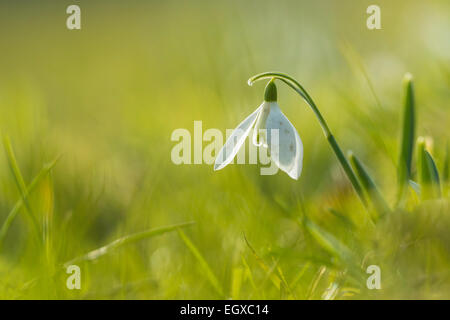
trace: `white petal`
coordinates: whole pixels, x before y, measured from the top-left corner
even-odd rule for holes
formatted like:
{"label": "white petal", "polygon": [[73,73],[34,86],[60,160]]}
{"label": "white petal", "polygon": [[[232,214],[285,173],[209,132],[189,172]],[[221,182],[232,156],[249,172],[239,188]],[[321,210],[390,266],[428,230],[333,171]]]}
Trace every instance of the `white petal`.
{"label": "white petal", "polygon": [[[276,102],[271,102],[270,111],[266,124],[267,134],[267,142],[270,153],[270,157],[281,170],[286,172],[288,175],[294,179],[298,179],[302,171],[303,151],[303,144],[295,128],[282,112]],[[274,134],[274,141],[272,141],[272,129],[278,129],[278,140]]]}
{"label": "white petal", "polygon": [[253,139],[253,144],[258,147],[265,144],[267,136],[266,138],[265,129],[264,133],[260,133],[260,129],[264,129],[266,126],[266,121],[270,111],[270,102],[268,102],[264,101],[261,106],[261,112],[258,113],[254,128]]}
{"label": "white petal", "polygon": [[252,128],[256,120],[258,113],[262,109],[262,105],[256,109],[256,110],[237,126],[220,151],[216,158],[214,166],[214,170],[220,170],[231,162],[236,155],[240,148],[244,143]]}

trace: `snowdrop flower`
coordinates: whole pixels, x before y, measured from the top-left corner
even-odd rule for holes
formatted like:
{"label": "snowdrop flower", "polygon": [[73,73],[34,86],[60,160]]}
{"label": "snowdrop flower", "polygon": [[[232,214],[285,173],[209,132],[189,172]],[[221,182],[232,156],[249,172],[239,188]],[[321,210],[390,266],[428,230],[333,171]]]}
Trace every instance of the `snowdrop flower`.
{"label": "snowdrop flower", "polygon": [[[288,173],[292,178],[297,179],[300,175],[302,167],[303,150],[302,143],[295,129],[289,121],[280,110],[278,104],[276,103],[277,97],[275,84],[272,82],[276,79],[287,85],[297,93],[306,103],[314,113],[327,141],[361,201],[367,207],[368,203],[361,184],[358,179],[337,142],[328,125],[312,98],[299,82],[292,77],[286,74],[278,72],[265,72],[253,76],[247,81],[250,86],[254,83],[261,80],[270,79],[269,83],[266,87],[265,98],[263,104],[237,127],[220,152],[216,160],[214,168],[218,170],[230,163],[241,147],[253,126],[256,129],[264,128],[268,129],[267,135],[259,136],[258,132],[253,136],[255,144],[261,144],[266,145],[271,154],[271,158],[279,168]],[[278,129],[279,135],[279,139],[272,142],[270,136],[273,131],[269,129]]]}
{"label": "snowdrop flower", "polygon": [[303,151],[303,147],[302,142],[295,128],[281,111],[277,102],[277,91],[273,78],[266,86],[263,103],[251,114],[237,126],[220,151],[215,161],[214,170],[219,170],[230,164],[244,143],[253,128],[252,142],[255,146],[260,147],[267,148],[271,159],[281,170],[285,172],[293,179],[298,179],[302,171]]}

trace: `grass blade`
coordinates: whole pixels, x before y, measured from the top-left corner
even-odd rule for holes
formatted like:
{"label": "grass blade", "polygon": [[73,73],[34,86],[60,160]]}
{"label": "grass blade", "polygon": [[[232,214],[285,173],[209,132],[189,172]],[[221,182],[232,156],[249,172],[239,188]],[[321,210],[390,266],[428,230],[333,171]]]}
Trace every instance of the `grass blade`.
{"label": "grass blade", "polygon": [[296,298],[290,287],[282,270],[280,266],[277,263],[276,267],[278,275],[282,282],[281,283],[285,289],[288,295],[288,299],[296,299]]}
{"label": "grass blade", "polygon": [[330,208],[329,210],[328,208],[328,212],[338,219],[340,223],[350,230],[351,230],[355,229],[355,225],[352,221],[352,220],[348,218],[348,216],[334,209]]}
{"label": "grass blade", "polygon": [[182,230],[178,229],[178,233],[180,237],[199,263],[201,267],[205,273],[207,278],[212,286],[221,297],[225,297],[225,295],[221,285],[210,267],[200,252],[197,248]]}
{"label": "grass blade", "polygon": [[348,155],[350,161],[360,181],[362,186],[371,202],[379,217],[381,217],[385,214],[390,211],[389,207],[381,193],[371,177],[362,164],[358,158],[350,151]]}
{"label": "grass blade", "polygon": [[307,295],[307,300],[311,300],[316,290],[319,283],[323,277],[327,269],[325,266],[321,266],[317,272],[316,273],[309,287]]}
{"label": "grass blade", "polygon": [[311,262],[309,261],[307,261],[302,268],[293,281],[292,280],[291,286],[292,290],[295,290],[296,287],[299,282],[305,274],[308,269],[310,268],[311,264]]}
{"label": "grass blade", "polygon": [[15,180],[18,189],[20,193],[27,212],[31,221],[38,238],[40,239],[40,230],[38,222],[32,211],[31,207],[28,202],[27,195],[27,190],[25,182],[19,168],[12,146],[9,138],[6,134],[3,139],[5,150],[7,157],[9,166]]}
{"label": "grass blade", "polygon": [[244,269],[241,267],[235,267],[232,269],[231,284],[231,299],[235,300],[239,299],[242,286],[242,281],[244,277]]}
{"label": "grass blade", "polygon": [[348,262],[353,259],[353,254],[349,248],[338,240],[332,235],[314,223],[310,220],[304,216],[303,220],[304,226],[321,247],[331,254],[335,256],[345,262]]}
{"label": "grass blade", "polygon": [[338,160],[356,192],[363,205],[367,208],[368,206],[367,200],[364,194],[363,189],[358,181],[355,174],[351,168],[345,156],[334,137],[334,136],[330,135],[327,139],[335,153]]}
{"label": "grass blade", "polygon": [[347,41],[344,41],[340,44],[339,48],[342,54],[347,61],[350,67],[357,76],[359,70],[360,74],[361,73],[367,84],[369,90],[373,96],[376,103],[379,108],[383,108],[382,107],[380,100],[376,92],[373,84],[370,78],[363,60],[360,53]]}
{"label": "grass blade", "polygon": [[281,286],[281,280],[276,273],[273,273],[274,269],[269,267],[259,255],[258,255],[256,251],[251,245],[244,234],[244,239],[247,245],[258,263],[262,270],[264,270],[266,274],[277,289],[280,290]]}
{"label": "grass blade", "polygon": [[434,160],[431,155],[427,150],[423,150],[426,158],[428,168],[429,168],[431,180],[434,192],[437,197],[441,197],[440,186],[440,179],[438,170]]}
{"label": "grass blade", "polygon": [[403,109],[403,124],[400,145],[400,153],[398,165],[398,193],[397,200],[401,201],[407,189],[408,182],[411,178],[411,168],[414,145],[415,127],[415,105],[413,83],[413,79],[411,74],[407,73],[404,77],[404,87],[405,93]]}
{"label": "grass blade", "polygon": [[423,138],[419,138],[418,143],[418,165],[419,181],[421,185],[421,195],[423,200],[426,200],[434,198],[438,198],[441,196],[440,185],[440,180],[438,171],[435,163],[430,153],[426,150],[425,145],[425,141]]}
{"label": "grass blade", "polygon": [[65,263],[64,266],[66,267],[73,264],[85,261],[90,261],[95,260],[111,252],[116,249],[125,245],[130,244],[149,238],[160,235],[177,230],[184,227],[189,226],[196,223],[192,221],[173,225],[151,229],[144,231],[125,236],[117,239],[110,243],[104,246],[89,252],[81,256],[75,258]]}
{"label": "grass blade", "polygon": [[18,200],[12,209],[9,213],[2,226],[0,230],[0,251],[2,246],[2,245],[8,231],[12,223],[20,210],[24,204],[24,199],[27,199],[30,193],[36,188],[39,183],[52,169],[58,161],[60,157],[58,157],[50,163],[44,166],[32,181],[26,189],[25,196]]}
{"label": "grass blade", "polygon": [[[252,293],[250,296],[251,298],[256,291],[257,291],[257,287],[251,270],[244,256],[242,255],[241,254],[242,263],[244,266],[244,271],[245,279],[248,279],[250,283],[252,289]],[[264,292],[259,292],[260,294],[264,294]],[[264,296],[263,297],[264,299]]]}

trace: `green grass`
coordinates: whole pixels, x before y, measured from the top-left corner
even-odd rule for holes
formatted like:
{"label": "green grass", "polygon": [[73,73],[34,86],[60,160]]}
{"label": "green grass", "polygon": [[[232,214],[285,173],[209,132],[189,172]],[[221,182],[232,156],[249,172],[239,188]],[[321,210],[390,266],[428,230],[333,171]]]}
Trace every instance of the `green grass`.
{"label": "green grass", "polygon": [[[237,1],[148,2],[135,0],[130,2],[111,1],[106,4],[80,2],[82,13],[82,31],[65,30],[66,4],[54,1],[23,5],[12,3],[0,5],[0,33],[5,50],[0,51],[0,130],[3,138],[0,159],[0,299],[280,299],[449,298],[450,286],[449,126],[449,74],[446,25],[450,12],[446,1],[434,1],[425,8],[421,1],[396,2],[381,1],[383,30],[369,31],[365,26],[365,10],[369,3],[350,1],[301,2]],[[248,87],[246,81],[251,75],[274,69],[290,74],[303,85],[340,144],[338,161],[312,111],[289,87],[278,85],[278,104],[299,132],[304,145],[303,174],[297,182],[281,172],[273,176],[260,176],[258,165],[231,165],[215,173],[211,165],[174,165],[170,160],[172,130],[185,127],[193,134],[193,121],[203,120],[203,130],[233,128],[263,101],[264,83]],[[67,290],[65,266],[74,262],[81,268],[81,290]],[[371,264],[380,265],[382,290],[368,290],[366,268]],[[359,195],[367,201],[367,207],[360,200],[354,186],[360,186]],[[409,78],[402,80],[409,71],[414,77],[414,87]],[[352,149],[348,163],[345,154]],[[344,172],[339,161],[347,166]]]}

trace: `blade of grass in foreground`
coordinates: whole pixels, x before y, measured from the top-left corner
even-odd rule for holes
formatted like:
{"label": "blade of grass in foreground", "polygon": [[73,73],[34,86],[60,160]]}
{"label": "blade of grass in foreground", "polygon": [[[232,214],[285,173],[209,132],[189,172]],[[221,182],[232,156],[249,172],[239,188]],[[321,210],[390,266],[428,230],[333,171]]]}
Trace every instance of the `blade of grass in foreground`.
{"label": "blade of grass in foreground", "polygon": [[191,252],[197,260],[205,273],[210,283],[216,291],[221,297],[225,297],[224,291],[218,280],[210,267],[200,252],[197,248],[188,237],[182,230],[178,229],[178,233],[180,237]]}
{"label": "blade of grass in foreground", "polygon": [[280,290],[281,286],[281,280],[276,273],[272,272],[274,271],[273,269],[275,268],[270,268],[264,261],[256,252],[256,250],[251,246],[244,233],[244,239],[251,252],[260,266],[262,270],[263,270],[267,273],[266,274],[270,279],[274,286],[279,290]]}
{"label": "blade of grass in foreground", "polygon": [[241,267],[234,267],[232,268],[231,285],[231,299],[235,300],[239,299],[242,286],[244,275],[245,270]]}
{"label": "blade of grass in foreground", "polygon": [[278,273],[280,279],[281,279],[283,286],[280,288],[284,288],[286,291],[288,299],[297,299],[291,289],[288,283],[280,265],[276,264],[277,273]]}
{"label": "blade of grass in foreground", "polygon": [[192,221],[191,222],[187,222],[164,227],[155,228],[125,236],[117,239],[110,243],[106,245],[81,256],[75,258],[65,263],[64,267],[77,263],[85,261],[90,261],[95,260],[105,255],[122,246],[133,243],[152,237],[160,235],[177,230],[183,227],[190,226],[196,222]]}
{"label": "blade of grass in foreground", "polygon": [[398,165],[398,187],[397,202],[399,203],[403,198],[407,189],[408,182],[411,178],[411,168],[414,145],[415,125],[415,105],[412,75],[407,73],[404,78],[404,86],[405,94],[403,110],[403,125],[400,146],[400,153]]}
{"label": "blade of grass in foreground", "polygon": [[26,185],[18,165],[9,137],[6,134],[3,138],[4,145],[10,169],[13,175],[18,189],[21,195],[24,204],[27,210],[26,210],[32,223],[34,229],[38,238],[39,238],[41,243],[39,225],[37,220],[32,211],[31,207],[28,202]]}
{"label": "blade of grass in foreground", "polygon": [[244,255],[241,255],[242,265],[243,263],[244,267],[246,274],[245,274],[247,279],[248,278],[253,289],[256,289],[256,285],[254,279],[253,280],[253,275],[251,270],[246,259],[245,259]]}
{"label": "blade of grass in foreground", "polygon": [[367,194],[375,209],[378,214],[378,218],[382,217],[385,214],[390,211],[389,207],[384,198],[371,177],[366,170],[363,165],[357,157],[350,151],[348,155],[350,161],[360,181],[363,188]]}
{"label": "blade of grass in foreground", "polygon": [[18,200],[12,209],[9,213],[2,226],[0,230],[0,251],[2,246],[2,245],[8,231],[11,225],[24,203],[24,198],[27,199],[30,193],[36,188],[39,183],[52,169],[60,158],[59,156],[50,163],[44,166],[32,181],[26,189],[25,196]]}
{"label": "blade of grass in foreground", "polygon": [[296,290],[295,289],[297,285],[303,277],[308,269],[310,268],[311,264],[311,262],[309,261],[307,261],[292,282],[291,285],[292,290]]}
{"label": "blade of grass in foreground", "polygon": [[425,145],[425,141],[423,138],[419,138],[418,143],[418,165],[419,181],[421,185],[421,195],[423,200],[429,200],[427,199],[437,198],[441,196],[439,174],[435,163],[430,153],[426,150]]}
{"label": "blade of grass in foreground", "polygon": [[317,272],[316,273],[312,281],[308,290],[307,297],[308,300],[311,300],[316,290],[319,283],[323,277],[327,269],[325,266],[321,266]]}

